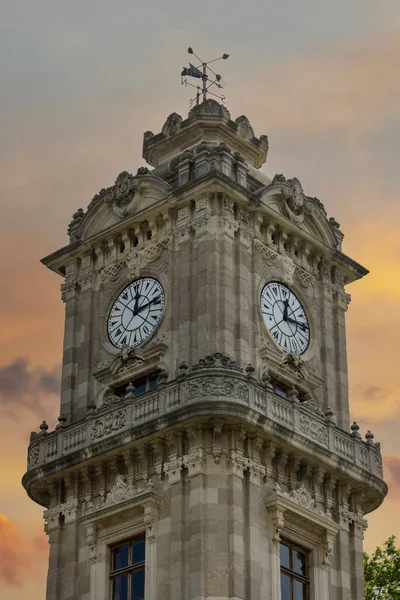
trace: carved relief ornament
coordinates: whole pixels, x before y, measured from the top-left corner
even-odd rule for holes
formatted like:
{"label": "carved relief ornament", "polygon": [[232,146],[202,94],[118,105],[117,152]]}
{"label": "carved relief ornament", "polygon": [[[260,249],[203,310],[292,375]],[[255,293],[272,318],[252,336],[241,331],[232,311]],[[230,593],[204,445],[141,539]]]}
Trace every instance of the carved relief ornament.
{"label": "carved relief ornament", "polygon": [[304,193],[302,186],[298,178],[287,179],[281,174],[276,174],[273,179],[271,184],[258,190],[257,194],[264,197],[280,195],[282,213],[294,223],[299,224],[303,222],[306,214],[313,212],[313,203]]}
{"label": "carved relief ornament", "polygon": [[170,239],[167,237],[150,244],[148,244],[143,248],[139,250],[135,249],[130,250],[127,254],[123,255],[120,260],[104,267],[101,272],[100,278],[100,282],[104,284],[110,282],[116,282],[123,268],[126,267],[131,278],[139,276],[142,269],[160,259],[164,251],[168,247]]}

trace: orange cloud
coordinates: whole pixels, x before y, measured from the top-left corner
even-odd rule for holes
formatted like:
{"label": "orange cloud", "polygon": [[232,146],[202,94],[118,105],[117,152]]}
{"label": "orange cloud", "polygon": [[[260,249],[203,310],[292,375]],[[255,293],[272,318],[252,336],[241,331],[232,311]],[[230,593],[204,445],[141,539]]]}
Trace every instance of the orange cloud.
{"label": "orange cloud", "polygon": [[29,537],[25,536],[21,531],[17,521],[10,521],[2,514],[0,514],[0,582],[9,586],[20,587],[26,584],[26,576],[32,577],[41,576],[47,564],[47,557],[48,545],[44,534],[39,536]]}

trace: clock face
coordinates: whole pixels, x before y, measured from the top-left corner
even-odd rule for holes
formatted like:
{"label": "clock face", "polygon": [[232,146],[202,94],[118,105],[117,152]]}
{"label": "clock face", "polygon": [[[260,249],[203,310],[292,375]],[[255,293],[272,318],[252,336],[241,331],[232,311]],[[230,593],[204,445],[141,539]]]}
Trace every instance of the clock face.
{"label": "clock face", "polygon": [[265,285],[262,291],[260,300],[262,312],[265,324],[277,344],[286,352],[293,352],[298,354],[302,354],[307,350],[310,339],[310,330],[308,321],[304,309],[296,295],[289,288],[278,282],[270,282]]}
{"label": "clock face", "polygon": [[109,338],[112,344],[118,348],[125,346],[136,347],[143,343],[155,330],[162,316],[164,309],[164,291],[160,282],[153,278],[142,278],[133,282],[123,290],[115,301],[110,311],[107,325]]}

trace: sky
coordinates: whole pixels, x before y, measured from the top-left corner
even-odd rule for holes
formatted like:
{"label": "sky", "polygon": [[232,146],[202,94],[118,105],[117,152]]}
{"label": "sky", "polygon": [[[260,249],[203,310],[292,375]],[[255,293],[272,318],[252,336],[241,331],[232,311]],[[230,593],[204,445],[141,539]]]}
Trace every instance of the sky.
{"label": "sky", "polygon": [[398,440],[400,413],[400,371],[397,360],[400,331],[400,185],[398,176],[400,149],[400,5],[398,0],[269,0],[203,0],[199,2],[175,0],[129,0],[0,0],[0,421],[0,596],[9,600],[44,599],[48,546],[43,530],[42,509],[29,500],[19,482],[25,470],[29,434],[44,419],[54,428],[59,411],[59,385],[64,313],[60,295],[61,279],[40,264],[40,258],[67,244],[67,227],[76,208],[84,208],[101,188],[111,185],[122,170],[133,172],[146,163],[141,157],[143,131],[159,132],[169,113],[187,114],[191,90],[180,86],[180,70],[188,63],[187,46],[206,60],[228,52],[231,58],[220,63],[228,106],[233,118],[245,113],[257,134],[269,135],[270,153],[263,170],[272,177],[276,172],[300,179],[307,195],[318,197],[345,232],[344,251],[369,269],[371,274],[347,288],[353,299],[347,315],[351,413],[364,434],[370,428],[383,446],[385,474],[390,490],[384,506],[370,516],[365,541],[368,552],[394,532],[400,540],[398,505],[400,498],[400,446]]}

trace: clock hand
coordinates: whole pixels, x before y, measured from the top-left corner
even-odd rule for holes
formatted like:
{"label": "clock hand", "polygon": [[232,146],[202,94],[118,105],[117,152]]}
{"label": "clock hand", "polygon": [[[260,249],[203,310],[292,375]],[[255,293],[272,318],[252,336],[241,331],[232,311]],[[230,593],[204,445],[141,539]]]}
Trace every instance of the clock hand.
{"label": "clock hand", "polygon": [[157,297],[155,298],[146,304],[145,304],[141,306],[136,310],[135,315],[139,314],[139,312],[140,312],[152,304],[152,303],[157,302],[160,300],[160,297]]}
{"label": "clock hand", "polygon": [[297,325],[304,331],[306,331],[308,328],[309,327],[305,324],[297,321],[288,317],[286,321]]}
{"label": "clock hand", "polygon": [[287,299],[285,300],[284,301],[283,319],[285,321],[287,321],[288,317],[288,299]]}
{"label": "clock hand", "polygon": [[135,302],[134,305],[133,309],[133,313],[136,314],[138,307],[139,300],[141,295],[139,291],[137,291],[136,295],[134,297]]}

